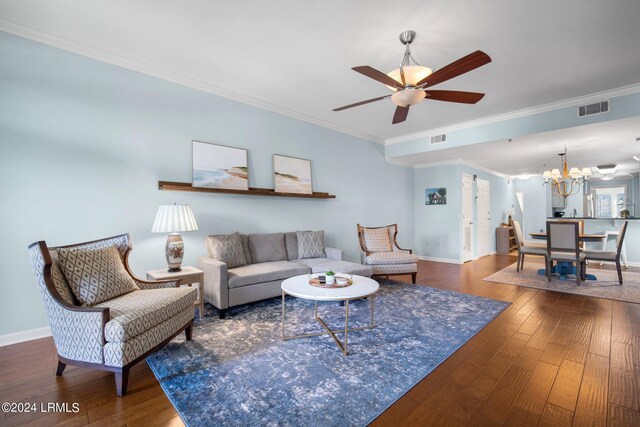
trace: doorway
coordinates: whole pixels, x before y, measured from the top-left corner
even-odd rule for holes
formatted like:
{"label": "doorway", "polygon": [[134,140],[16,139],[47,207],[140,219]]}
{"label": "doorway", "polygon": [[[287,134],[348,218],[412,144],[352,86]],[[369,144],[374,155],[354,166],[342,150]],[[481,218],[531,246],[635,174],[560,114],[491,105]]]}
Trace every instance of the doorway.
{"label": "doorway", "polygon": [[462,245],[462,261],[464,262],[472,260],[473,256],[473,175],[462,174]]}
{"label": "doorway", "polygon": [[491,254],[490,241],[491,226],[490,224],[491,220],[490,216],[491,212],[490,203],[490,182],[482,179],[477,179],[477,194],[476,215],[478,224],[477,228],[478,232],[477,236],[478,240],[478,257],[482,257]]}

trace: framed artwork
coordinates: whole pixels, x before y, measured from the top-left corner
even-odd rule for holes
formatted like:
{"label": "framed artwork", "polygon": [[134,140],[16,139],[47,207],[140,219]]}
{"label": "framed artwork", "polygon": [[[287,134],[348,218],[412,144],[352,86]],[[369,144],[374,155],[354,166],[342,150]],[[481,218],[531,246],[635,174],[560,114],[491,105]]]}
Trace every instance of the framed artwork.
{"label": "framed artwork", "polygon": [[247,150],[197,141],[192,141],[192,187],[225,189],[242,190],[248,190],[248,175]]}
{"label": "framed artwork", "polygon": [[446,205],[446,188],[439,187],[441,188],[429,188],[425,189],[425,205]]}
{"label": "framed artwork", "polygon": [[312,194],[311,167],[311,161],[309,160],[279,155],[274,155],[273,159],[274,165],[274,184],[275,192],[285,193],[306,194]]}

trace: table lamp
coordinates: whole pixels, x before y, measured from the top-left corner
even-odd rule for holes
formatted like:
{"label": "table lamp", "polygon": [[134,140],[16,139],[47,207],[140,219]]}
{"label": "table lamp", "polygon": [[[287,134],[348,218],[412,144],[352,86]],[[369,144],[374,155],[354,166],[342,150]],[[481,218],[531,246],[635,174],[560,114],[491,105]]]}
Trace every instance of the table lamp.
{"label": "table lamp", "polygon": [[191,209],[189,205],[175,205],[161,205],[158,209],[152,229],[152,233],[169,233],[165,248],[165,254],[168,265],[168,272],[175,272],[181,271],[181,265],[184,255],[184,245],[182,237],[180,233],[188,231],[197,231],[198,227]]}

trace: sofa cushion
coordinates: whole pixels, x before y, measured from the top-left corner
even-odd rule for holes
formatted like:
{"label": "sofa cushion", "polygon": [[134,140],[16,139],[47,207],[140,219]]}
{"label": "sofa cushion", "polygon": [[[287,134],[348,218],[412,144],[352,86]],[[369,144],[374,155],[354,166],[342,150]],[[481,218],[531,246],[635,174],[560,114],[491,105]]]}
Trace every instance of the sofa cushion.
{"label": "sofa cushion", "polygon": [[326,257],[324,239],[324,231],[297,231],[298,251],[298,258],[302,259],[309,258],[319,258]]}
{"label": "sofa cushion", "polygon": [[206,239],[209,256],[214,259],[225,263],[229,269],[247,264],[245,257],[240,234],[236,232],[229,235],[209,235]]}
{"label": "sofa cushion", "polygon": [[325,258],[309,258],[307,259],[299,259],[292,262],[308,266],[310,268],[312,273],[324,273],[331,270],[337,273],[344,273],[370,277],[372,273],[372,270],[370,266],[344,261],[332,260]]}
{"label": "sofa cushion", "polygon": [[297,232],[286,232],[284,234],[286,251],[287,253],[287,259],[290,261],[298,259],[298,245]]}
{"label": "sofa cushion", "polygon": [[267,262],[248,265],[228,270],[228,287],[232,288],[284,279],[298,275],[307,274],[310,272],[309,267],[297,263],[286,261],[276,261],[274,262]]}
{"label": "sofa cushion", "polygon": [[60,265],[72,291],[82,306],[91,306],[139,289],[135,282],[125,269],[118,249],[114,246],[94,249],[74,248],[61,248],[57,249]]}
{"label": "sofa cushion", "polygon": [[365,258],[366,264],[371,265],[399,264],[413,264],[417,263],[417,257],[414,255],[407,252],[377,252],[369,255]]}
{"label": "sofa cushion", "polygon": [[277,261],[287,261],[287,255],[284,240],[284,233],[273,233],[271,234],[252,234],[248,235],[248,245],[252,263],[259,263]]}
{"label": "sofa cushion", "polygon": [[250,255],[248,243],[248,236],[245,234],[240,234],[241,241],[244,254],[245,258],[246,264],[251,264],[252,260]]}
{"label": "sofa cushion", "polygon": [[331,260],[326,259],[328,258],[323,257],[321,258],[314,258],[298,259],[291,262],[294,262],[303,265],[307,266],[312,269],[314,267],[323,264],[325,264]]}
{"label": "sofa cushion", "polygon": [[316,265],[312,267],[312,273],[324,273],[328,271],[333,271],[337,273],[343,273],[369,277],[372,275],[373,271],[370,266],[354,263],[346,261],[336,261],[326,260],[326,262],[321,264]]}
{"label": "sofa cushion", "polygon": [[109,342],[119,341],[117,342],[127,341],[134,337],[147,331],[185,310],[190,307],[192,308],[197,298],[197,289],[190,287],[181,287],[177,288],[166,288],[135,291],[96,305],[98,307],[108,307],[110,311],[110,318],[105,327],[105,339]]}
{"label": "sofa cushion", "polygon": [[364,239],[365,247],[368,252],[391,252],[391,243],[388,229],[386,227],[382,228],[364,229]]}

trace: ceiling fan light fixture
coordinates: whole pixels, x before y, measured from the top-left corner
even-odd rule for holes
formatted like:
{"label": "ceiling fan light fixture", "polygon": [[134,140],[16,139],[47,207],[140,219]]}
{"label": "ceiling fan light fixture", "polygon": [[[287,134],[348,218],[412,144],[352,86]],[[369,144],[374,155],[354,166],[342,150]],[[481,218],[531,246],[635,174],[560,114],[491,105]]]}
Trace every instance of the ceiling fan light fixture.
{"label": "ceiling fan light fixture", "polygon": [[[405,86],[417,86],[417,83],[434,72],[431,68],[418,65],[409,65],[407,66],[403,66],[402,70],[404,74],[404,78]],[[401,74],[400,69],[401,68],[397,68],[386,74],[389,75],[388,76],[401,83],[403,82]],[[387,88],[394,92],[398,90],[398,89],[387,85]]]}
{"label": "ceiling fan light fixture", "polygon": [[412,106],[424,101],[426,93],[424,90],[417,89],[413,88],[409,88],[397,92],[392,95],[391,99],[393,103],[400,107]]}
{"label": "ceiling fan light fixture", "polygon": [[428,95],[430,100],[469,104],[474,104],[478,102],[484,97],[484,93],[446,90],[432,90],[431,87],[466,73],[491,62],[491,58],[485,53],[478,50],[461,58],[434,72],[431,68],[420,65],[411,55],[410,45],[416,39],[416,31],[408,30],[402,32],[399,37],[400,41],[405,47],[403,59],[398,68],[386,74],[368,65],[352,66],[352,70],[385,85],[393,94],[374,98],[332,109],[335,111],[341,111],[389,98],[397,107],[393,117],[392,124],[397,124],[405,121],[410,107],[424,101],[427,96],[427,91],[422,89],[428,87]]}

